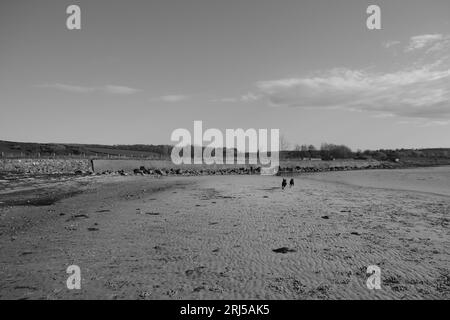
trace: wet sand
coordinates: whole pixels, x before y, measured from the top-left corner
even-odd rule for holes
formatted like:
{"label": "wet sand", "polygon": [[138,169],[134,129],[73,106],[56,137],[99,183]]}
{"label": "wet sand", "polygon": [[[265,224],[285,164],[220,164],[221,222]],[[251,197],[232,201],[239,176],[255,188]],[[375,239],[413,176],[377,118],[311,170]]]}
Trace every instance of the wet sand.
{"label": "wet sand", "polygon": [[[421,190],[395,189],[390,182],[380,186],[354,185],[345,178],[346,173],[363,175],[353,180],[362,182],[365,172],[369,175],[368,181],[373,181],[373,171],[343,172],[344,178],[334,177],[327,181],[321,176],[297,176],[295,187],[281,191],[279,177],[246,176],[168,177],[162,179],[138,176],[83,177],[71,179],[55,186],[47,181],[40,189],[40,182],[33,185],[41,197],[61,192],[66,195],[40,205],[5,205],[21,195],[13,192],[0,193],[0,299],[317,299],[450,299],[450,248],[449,225],[450,197],[427,189]],[[73,264],[79,265],[82,275],[82,290],[66,289],[66,268]],[[382,290],[368,290],[366,269],[370,264],[381,267]],[[388,170],[392,180],[395,174],[402,175],[401,170]]]}
{"label": "wet sand", "polygon": [[446,196],[450,197],[450,166],[444,166],[440,167],[418,168],[391,170],[368,170],[358,171],[336,172],[319,173],[307,176],[308,179],[353,185],[355,186],[408,191],[415,191],[421,193],[427,193]]}

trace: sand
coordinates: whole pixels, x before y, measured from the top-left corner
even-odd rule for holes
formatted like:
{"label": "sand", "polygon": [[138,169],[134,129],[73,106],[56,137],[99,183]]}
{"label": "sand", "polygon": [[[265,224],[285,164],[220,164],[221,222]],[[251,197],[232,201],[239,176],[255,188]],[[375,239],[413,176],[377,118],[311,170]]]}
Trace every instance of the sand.
{"label": "sand", "polygon": [[[170,177],[158,178],[139,176],[79,177],[61,181],[34,181],[35,194],[50,200],[44,203],[36,202],[29,190],[18,184],[32,205],[16,200],[24,198],[18,193],[0,191],[0,299],[318,299],[450,299],[450,248],[449,225],[450,198],[440,184],[429,178],[430,188],[405,188],[403,170],[386,170],[389,178],[379,177],[378,185],[371,185],[375,171],[364,171],[295,176],[295,188],[280,189],[280,177],[246,176]],[[66,268],[73,264],[79,265],[82,275],[82,290],[66,289]],[[382,290],[368,290],[366,269],[370,264],[381,267]],[[409,177],[434,176],[424,168]],[[360,175],[357,179],[348,175]]]}

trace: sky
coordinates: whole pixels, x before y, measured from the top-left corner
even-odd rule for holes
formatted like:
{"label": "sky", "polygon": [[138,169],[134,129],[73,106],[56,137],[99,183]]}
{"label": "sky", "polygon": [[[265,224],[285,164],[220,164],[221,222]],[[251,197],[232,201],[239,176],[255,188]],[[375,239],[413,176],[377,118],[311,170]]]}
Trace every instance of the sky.
{"label": "sky", "polygon": [[[35,142],[120,144],[168,144],[173,131],[179,127],[193,131],[193,120],[202,120],[204,129],[278,129],[291,145],[328,143],[345,144],[355,149],[450,147],[450,1],[446,0],[326,0],[142,0],[99,0],[91,1],[61,0],[17,0],[0,2],[0,140]],[[370,30],[366,27],[367,7],[372,4],[380,5],[382,30]],[[68,30],[66,8],[74,3],[81,8],[81,30]]]}

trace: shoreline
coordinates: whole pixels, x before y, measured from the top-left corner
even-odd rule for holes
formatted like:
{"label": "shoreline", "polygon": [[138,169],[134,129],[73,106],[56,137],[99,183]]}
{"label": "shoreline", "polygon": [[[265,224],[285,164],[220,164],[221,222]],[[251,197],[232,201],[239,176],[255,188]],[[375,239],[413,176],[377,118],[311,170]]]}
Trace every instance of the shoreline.
{"label": "shoreline", "polygon": [[[177,166],[166,160],[147,161],[127,160],[117,160],[97,159],[93,160],[65,159],[0,159],[0,181],[23,177],[63,177],[94,175],[105,175],[116,174],[125,176],[130,175],[179,176],[218,175],[245,175],[260,174],[262,166],[245,164],[221,165],[183,165]],[[325,161],[291,160],[281,160],[278,176],[306,173],[387,169],[405,169],[450,166],[450,161],[444,159],[424,162],[401,161],[397,162],[386,161],[342,159],[343,160]]]}

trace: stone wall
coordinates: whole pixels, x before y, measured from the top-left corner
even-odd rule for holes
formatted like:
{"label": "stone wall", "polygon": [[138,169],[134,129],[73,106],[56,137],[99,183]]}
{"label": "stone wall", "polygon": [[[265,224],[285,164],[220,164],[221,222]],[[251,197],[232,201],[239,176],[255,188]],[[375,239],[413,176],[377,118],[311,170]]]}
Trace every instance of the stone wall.
{"label": "stone wall", "polygon": [[[230,165],[184,165],[176,166],[171,161],[159,160],[112,160],[98,159],[94,160],[86,159],[0,159],[0,173],[35,174],[81,174],[93,172],[98,173],[133,173],[158,174],[161,172],[164,174],[186,174],[190,175],[219,174],[260,174],[260,167],[256,165],[240,165],[236,164]],[[376,161],[345,160],[327,161],[282,161],[280,163],[280,173],[305,172],[339,171],[344,170],[375,169],[390,168],[395,166],[394,164]],[[144,168],[149,170],[139,170]]]}
{"label": "stone wall", "polygon": [[92,168],[91,161],[88,159],[0,159],[0,172],[28,174],[72,174],[81,171],[82,173],[91,172]]}

